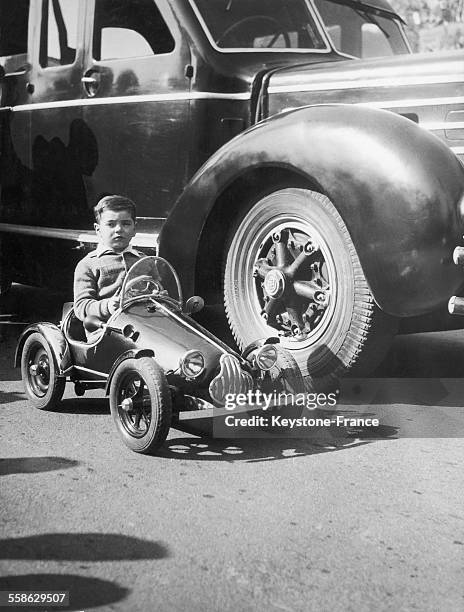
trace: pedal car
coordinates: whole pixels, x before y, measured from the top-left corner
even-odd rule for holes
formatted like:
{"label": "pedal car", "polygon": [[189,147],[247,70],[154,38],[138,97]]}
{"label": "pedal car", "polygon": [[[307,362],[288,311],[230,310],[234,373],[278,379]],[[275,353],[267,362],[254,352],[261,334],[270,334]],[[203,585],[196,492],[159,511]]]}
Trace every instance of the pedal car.
{"label": "pedal car", "polygon": [[27,396],[36,407],[45,411],[58,408],[67,381],[74,383],[75,393],[80,397],[88,389],[103,388],[109,397],[110,409],[118,430],[127,446],[136,452],[150,454],[162,445],[166,438],[173,419],[180,411],[222,407],[229,396],[260,389],[264,392],[281,391],[299,393],[304,391],[303,377],[293,357],[279,346],[277,338],[261,339],[248,346],[240,356],[189,316],[203,307],[203,300],[195,295],[184,305],[178,276],[169,263],[160,257],[146,257],[136,262],[126,276],[121,292],[119,308],[106,323],[88,318],[83,324],[75,315],[71,304],[65,304],[60,326],[45,322],[34,324],[25,329],[18,342],[15,359],[16,366],[20,365]]}

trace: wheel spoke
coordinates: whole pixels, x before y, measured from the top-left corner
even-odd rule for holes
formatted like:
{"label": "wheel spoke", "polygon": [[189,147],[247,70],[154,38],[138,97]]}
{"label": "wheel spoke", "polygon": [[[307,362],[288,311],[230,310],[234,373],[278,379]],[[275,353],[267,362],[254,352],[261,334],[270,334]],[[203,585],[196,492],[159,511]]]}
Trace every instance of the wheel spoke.
{"label": "wheel spoke", "polygon": [[[286,311],[288,315],[291,328],[294,335],[297,335],[299,330],[300,331],[304,329],[305,325],[303,318],[303,311],[304,309],[300,299],[295,295],[289,296],[286,302]],[[299,328],[298,329],[297,333],[295,333],[295,327]]]}
{"label": "wheel spoke", "polygon": [[272,268],[267,262],[266,259],[258,259],[255,264],[254,270],[256,273],[260,278],[264,278],[266,275]]}
{"label": "wheel spoke", "polygon": [[292,332],[296,337],[301,333],[305,326],[303,321],[301,312],[296,308],[292,306],[288,306],[287,311],[291,322],[291,326]]}
{"label": "wheel spoke", "polygon": [[293,259],[289,251],[286,243],[282,239],[276,243],[276,258],[278,267],[283,267],[291,265]]}
{"label": "wheel spoke", "polygon": [[297,257],[284,271],[291,278],[293,278],[299,269],[307,260],[310,254],[303,251]]}
{"label": "wheel spoke", "polygon": [[297,295],[304,298],[308,300],[314,301],[319,304],[324,304],[327,298],[327,295],[325,290],[315,283],[311,281],[293,281],[293,288],[296,294]]}
{"label": "wheel spoke", "polygon": [[132,381],[127,387],[124,391],[124,392],[125,397],[133,398],[137,393],[137,388],[135,384],[135,381]]}
{"label": "wheel spoke", "polygon": [[137,409],[134,414],[134,427],[137,429],[141,428],[140,427],[140,422],[142,415],[141,411]]}
{"label": "wheel spoke", "polygon": [[137,388],[136,386],[136,392],[132,397],[132,399],[134,403],[134,405],[139,405],[143,402],[144,392],[144,381],[141,377],[137,382],[139,383]]}
{"label": "wheel spoke", "polygon": [[141,409],[141,415],[145,424],[147,431],[150,425],[151,417],[150,412],[147,412],[142,404]]}
{"label": "wheel spoke", "polygon": [[281,313],[285,312],[285,304],[279,299],[269,298],[266,302],[263,312],[263,316],[268,324],[274,326],[277,324],[276,316]]}

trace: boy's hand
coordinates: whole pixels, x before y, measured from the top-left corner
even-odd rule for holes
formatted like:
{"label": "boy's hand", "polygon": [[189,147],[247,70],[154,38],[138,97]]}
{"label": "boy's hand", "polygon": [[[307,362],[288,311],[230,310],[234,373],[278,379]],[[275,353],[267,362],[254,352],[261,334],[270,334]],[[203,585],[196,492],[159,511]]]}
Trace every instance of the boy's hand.
{"label": "boy's hand", "polygon": [[120,290],[118,290],[115,295],[110,298],[108,298],[108,309],[111,315],[114,314],[119,307],[120,301]]}

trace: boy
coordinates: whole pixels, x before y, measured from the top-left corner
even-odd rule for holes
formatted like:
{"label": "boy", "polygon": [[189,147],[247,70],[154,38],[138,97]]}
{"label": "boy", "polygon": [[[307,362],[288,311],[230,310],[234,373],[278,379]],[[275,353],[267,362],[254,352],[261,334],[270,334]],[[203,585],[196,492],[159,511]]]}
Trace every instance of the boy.
{"label": "boy", "polygon": [[[74,310],[77,317],[83,321],[86,316],[95,316],[106,322],[118,308],[122,283],[129,269],[142,255],[129,245],[136,232],[136,206],[130,199],[116,195],[103,196],[94,209],[96,221],[94,225],[99,240],[99,244],[96,249],[85,256],[76,266],[74,277]],[[88,339],[95,338],[93,334],[88,335]]]}

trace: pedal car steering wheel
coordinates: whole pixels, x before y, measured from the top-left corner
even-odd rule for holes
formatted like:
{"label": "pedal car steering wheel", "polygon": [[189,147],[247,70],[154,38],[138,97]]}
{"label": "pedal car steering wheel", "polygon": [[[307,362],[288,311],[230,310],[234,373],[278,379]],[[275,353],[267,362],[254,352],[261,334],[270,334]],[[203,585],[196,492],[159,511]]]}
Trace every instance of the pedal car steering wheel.
{"label": "pedal car steering wheel", "polygon": [[130,280],[125,287],[125,294],[129,297],[136,297],[140,295],[159,295],[165,291],[160,282],[154,280],[152,276],[148,275],[141,275]]}

